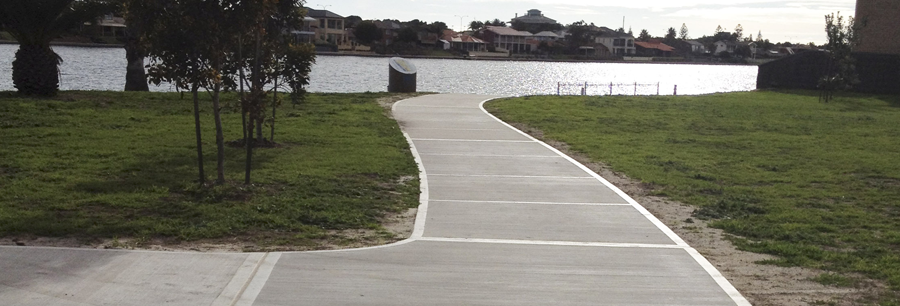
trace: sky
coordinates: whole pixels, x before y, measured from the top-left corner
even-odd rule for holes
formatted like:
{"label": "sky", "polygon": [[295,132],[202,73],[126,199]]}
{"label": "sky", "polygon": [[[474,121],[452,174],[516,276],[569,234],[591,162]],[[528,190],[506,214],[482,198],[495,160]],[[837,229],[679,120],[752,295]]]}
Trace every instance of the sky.
{"label": "sky", "polygon": [[315,9],[326,9],[344,17],[355,15],[367,19],[397,19],[401,21],[416,19],[428,22],[443,21],[452,29],[457,30],[474,20],[480,21],[498,19],[508,22],[517,15],[522,16],[530,9],[540,9],[545,16],[565,25],[581,20],[610,28],[622,27],[624,17],[625,30],[631,29],[635,36],[644,28],[653,36],[664,36],[669,26],[679,31],[683,23],[687,26],[690,38],[713,35],[718,25],[727,31],[732,31],[740,23],[745,37],[751,34],[756,38],[759,33],[772,42],[814,43],[823,44],[826,40],[824,29],[824,18],[826,14],[839,12],[843,16],[854,16],[856,0],[675,0],[523,0],[307,0],[306,6]]}

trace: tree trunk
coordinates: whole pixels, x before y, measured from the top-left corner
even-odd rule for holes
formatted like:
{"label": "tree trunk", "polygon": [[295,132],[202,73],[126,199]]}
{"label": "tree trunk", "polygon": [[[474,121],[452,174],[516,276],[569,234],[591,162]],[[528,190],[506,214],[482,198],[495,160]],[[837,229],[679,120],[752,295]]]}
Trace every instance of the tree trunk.
{"label": "tree trunk", "polygon": [[224,149],[224,136],[221,118],[219,98],[220,96],[221,84],[217,82],[214,86],[213,93],[213,108],[216,133],[217,155],[217,183],[222,184],[225,182],[224,171],[225,147]]}
{"label": "tree trunk", "polygon": [[144,56],[135,50],[129,50],[126,43],[126,57],[127,61],[125,91],[149,91],[149,86],[144,67]]}
{"label": "tree trunk", "polygon": [[[277,105],[278,82],[278,75],[276,74],[274,79],[274,83],[272,109],[272,120],[271,125],[270,138],[269,140],[274,143],[275,121]],[[276,60],[276,65],[277,67],[278,63]]]}
{"label": "tree trunk", "polygon": [[204,163],[203,161],[202,146],[201,129],[199,107],[198,85],[193,85],[192,90],[194,109],[195,128],[197,147],[198,162],[199,174],[199,181],[201,185],[205,183]]}
{"label": "tree trunk", "polygon": [[57,94],[59,87],[59,65],[62,59],[47,45],[21,45],[15,55],[15,59],[12,64],[13,75],[12,76],[14,85],[18,92],[25,95],[32,95],[53,96]]}

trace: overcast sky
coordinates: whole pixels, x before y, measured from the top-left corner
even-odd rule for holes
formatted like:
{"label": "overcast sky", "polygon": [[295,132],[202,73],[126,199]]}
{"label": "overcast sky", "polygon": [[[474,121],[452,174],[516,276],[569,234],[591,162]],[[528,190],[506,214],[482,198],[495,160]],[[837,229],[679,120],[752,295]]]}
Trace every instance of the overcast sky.
{"label": "overcast sky", "polygon": [[540,9],[546,17],[552,18],[565,25],[580,20],[611,28],[621,27],[624,15],[626,31],[630,26],[636,36],[643,29],[647,29],[652,36],[662,36],[669,27],[679,30],[683,22],[688,27],[690,38],[711,35],[719,24],[727,31],[733,31],[737,24],[742,24],[745,36],[753,33],[754,39],[761,30],[763,38],[775,42],[791,41],[797,43],[813,42],[820,44],[825,43],[824,14],[841,11],[841,15],[852,16],[855,10],[855,0],[677,0],[516,0],[307,0],[307,6],[316,9],[324,8],[342,16],[356,15],[366,19],[398,19],[402,21],[417,19],[428,22],[443,21],[453,29],[460,29],[461,20],[465,27],[473,20],[499,19],[507,22],[517,14],[524,15],[528,9]]}

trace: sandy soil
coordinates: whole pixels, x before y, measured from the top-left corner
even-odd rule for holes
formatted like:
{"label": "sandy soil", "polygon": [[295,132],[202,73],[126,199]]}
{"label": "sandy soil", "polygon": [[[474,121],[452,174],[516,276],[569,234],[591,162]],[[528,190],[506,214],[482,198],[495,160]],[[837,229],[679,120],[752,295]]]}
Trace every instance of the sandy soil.
{"label": "sandy soil", "polygon": [[690,245],[702,254],[754,305],[782,305],[786,306],[813,305],[857,305],[886,288],[882,285],[873,283],[863,285],[859,288],[841,288],[823,285],[810,280],[826,271],[805,268],[789,267],[756,264],[756,262],[773,258],[772,256],[738,250],[726,237],[728,235],[721,230],[708,227],[708,222],[691,217],[695,207],[661,197],[651,196],[654,186],[629,178],[623,174],[611,171],[609,167],[601,163],[593,162],[583,155],[571,151],[565,143],[543,139],[543,132],[518,124],[513,124],[517,128],[547,143],[580,162],[619,188],[637,201]]}

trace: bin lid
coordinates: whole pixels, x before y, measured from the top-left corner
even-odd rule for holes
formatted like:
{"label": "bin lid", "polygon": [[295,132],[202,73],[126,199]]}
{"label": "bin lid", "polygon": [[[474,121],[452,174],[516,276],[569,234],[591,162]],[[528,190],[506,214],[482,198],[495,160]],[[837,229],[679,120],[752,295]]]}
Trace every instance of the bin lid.
{"label": "bin lid", "polygon": [[413,63],[405,59],[398,57],[394,57],[389,60],[390,67],[397,71],[401,73],[408,74],[414,74],[418,71]]}

